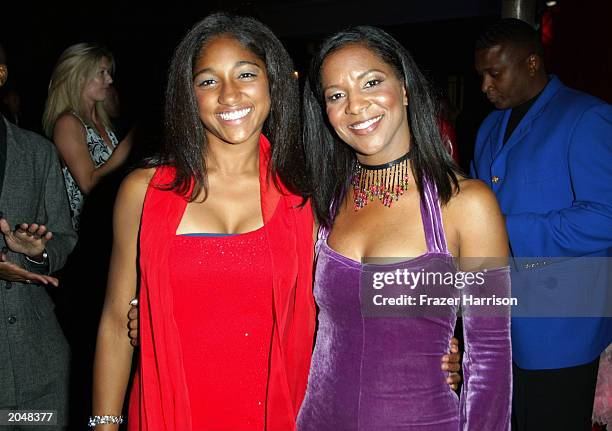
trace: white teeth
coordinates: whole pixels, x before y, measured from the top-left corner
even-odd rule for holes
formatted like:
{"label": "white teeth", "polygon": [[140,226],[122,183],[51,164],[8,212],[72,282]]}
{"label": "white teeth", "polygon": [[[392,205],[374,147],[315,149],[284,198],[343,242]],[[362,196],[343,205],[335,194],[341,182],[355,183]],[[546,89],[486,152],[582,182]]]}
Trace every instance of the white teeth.
{"label": "white teeth", "polygon": [[349,128],[358,130],[365,129],[369,127],[373,124],[377,122],[381,119],[382,119],[383,115],[380,115],[376,117],[361,123],[356,124],[348,126]]}
{"label": "white teeth", "polygon": [[239,119],[244,117],[251,112],[251,108],[245,108],[243,109],[234,111],[224,112],[217,114],[225,121],[231,121]]}

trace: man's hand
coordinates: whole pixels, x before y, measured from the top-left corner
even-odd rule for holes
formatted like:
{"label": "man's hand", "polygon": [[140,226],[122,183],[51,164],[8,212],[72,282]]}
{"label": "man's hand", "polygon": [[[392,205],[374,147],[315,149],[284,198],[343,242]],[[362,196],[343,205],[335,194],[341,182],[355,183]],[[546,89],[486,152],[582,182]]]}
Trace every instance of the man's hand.
{"label": "man's hand", "polygon": [[11,282],[18,282],[30,284],[31,283],[42,284],[46,285],[50,284],[57,287],[59,283],[57,278],[45,275],[36,274],[25,269],[14,263],[7,261],[6,250],[2,250],[0,254],[0,279]]}
{"label": "man's hand", "polygon": [[130,339],[130,342],[134,347],[138,345],[139,328],[138,307],[138,299],[134,298],[130,303],[131,307],[128,313],[128,320],[129,318],[128,327],[128,335]]}
{"label": "man's hand", "polygon": [[4,236],[5,242],[8,248],[13,252],[23,254],[34,260],[40,260],[45,249],[47,242],[52,239],[53,235],[44,225],[22,223],[12,230],[7,220],[0,217],[0,230]]}
{"label": "man's hand", "polygon": [[461,369],[461,356],[459,352],[459,343],[457,339],[453,337],[450,342],[450,352],[442,357],[442,370],[450,372],[446,380],[449,385],[453,390],[457,390],[458,386],[462,379],[459,373],[458,373]]}

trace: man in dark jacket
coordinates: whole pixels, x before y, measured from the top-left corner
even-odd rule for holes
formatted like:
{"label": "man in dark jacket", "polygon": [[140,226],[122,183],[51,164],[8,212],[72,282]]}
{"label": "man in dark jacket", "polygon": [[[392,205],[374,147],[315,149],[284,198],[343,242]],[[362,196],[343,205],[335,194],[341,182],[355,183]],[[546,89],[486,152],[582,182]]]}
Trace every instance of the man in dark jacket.
{"label": "man in dark jacket", "polygon": [[[34,425],[47,425],[35,429],[61,429],[67,418],[68,374],[70,351],[53,311],[54,305],[46,290],[58,285],[58,280],[49,275],[62,267],[78,239],[72,228],[67,198],[59,162],[53,144],[37,134],[23,130],[8,122],[0,114],[0,232],[0,245],[2,249],[0,259],[0,424],[15,430]],[[5,84],[8,73],[4,50],[0,47],[0,86]],[[14,412],[28,410],[39,414],[26,415]]]}

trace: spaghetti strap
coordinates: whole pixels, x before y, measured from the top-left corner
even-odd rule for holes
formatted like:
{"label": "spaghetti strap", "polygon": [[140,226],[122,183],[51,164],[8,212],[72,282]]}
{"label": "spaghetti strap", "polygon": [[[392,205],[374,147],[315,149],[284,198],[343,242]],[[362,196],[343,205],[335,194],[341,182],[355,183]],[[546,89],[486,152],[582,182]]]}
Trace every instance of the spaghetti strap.
{"label": "spaghetti strap", "polygon": [[424,193],[420,203],[423,224],[428,253],[449,253],[447,246],[441,213],[441,210],[436,187],[428,178],[424,177],[423,182]]}
{"label": "spaghetti strap", "polygon": [[87,130],[88,126],[89,127],[87,123],[75,112],[77,111],[70,111],[70,114],[77,118]]}

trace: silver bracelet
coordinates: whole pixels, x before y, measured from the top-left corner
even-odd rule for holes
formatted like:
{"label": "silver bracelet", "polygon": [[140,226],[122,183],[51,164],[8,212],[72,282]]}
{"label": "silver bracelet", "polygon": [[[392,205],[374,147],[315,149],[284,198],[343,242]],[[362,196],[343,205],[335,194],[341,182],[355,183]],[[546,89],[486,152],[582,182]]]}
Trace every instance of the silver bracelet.
{"label": "silver bracelet", "polygon": [[48,263],[48,254],[45,248],[42,253],[42,261],[40,261],[40,262],[33,259],[26,255],[25,258],[29,261],[35,264],[40,265],[44,265]]}
{"label": "silver bracelet", "polygon": [[122,415],[118,416],[108,415],[101,416],[89,416],[88,427],[93,428],[98,425],[107,424],[121,424],[125,421]]}

